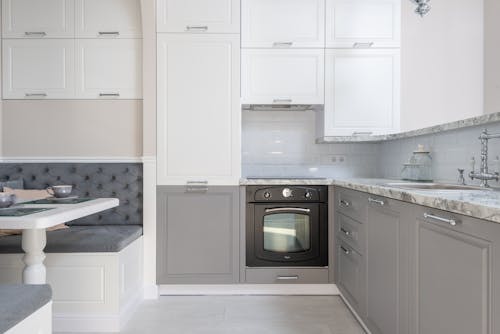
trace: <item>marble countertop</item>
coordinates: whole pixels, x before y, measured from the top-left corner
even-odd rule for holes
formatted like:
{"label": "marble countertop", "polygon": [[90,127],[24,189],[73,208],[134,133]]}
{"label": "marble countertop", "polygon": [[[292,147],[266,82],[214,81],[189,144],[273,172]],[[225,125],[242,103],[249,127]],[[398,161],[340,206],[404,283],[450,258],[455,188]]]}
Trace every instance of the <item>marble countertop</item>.
{"label": "marble countertop", "polygon": [[356,178],[350,179],[331,179],[242,179],[240,183],[242,185],[334,185],[406,202],[416,204],[482,219],[497,223],[500,223],[500,191],[480,190],[428,190],[406,189],[395,187],[387,186],[386,183],[397,182],[401,184],[402,180]]}

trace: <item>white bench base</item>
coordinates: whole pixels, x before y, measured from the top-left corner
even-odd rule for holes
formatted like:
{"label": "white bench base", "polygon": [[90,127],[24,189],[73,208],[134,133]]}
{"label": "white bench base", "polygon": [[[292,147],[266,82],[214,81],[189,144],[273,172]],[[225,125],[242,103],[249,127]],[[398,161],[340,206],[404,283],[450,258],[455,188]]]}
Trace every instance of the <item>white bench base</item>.
{"label": "white bench base", "polygon": [[[120,330],[126,322],[139,302],[143,299],[143,237],[140,237],[121,251],[117,253],[48,253],[45,262],[47,269],[47,283],[51,285],[53,292],[53,331],[86,332],[115,332]],[[24,254],[0,254],[0,283],[21,283],[23,266],[22,258]]]}
{"label": "white bench base", "polygon": [[35,334],[52,334],[52,302],[49,302],[42,307],[22,321],[17,324],[13,327],[6,331],[5,334],[28,334],[26,333]]}

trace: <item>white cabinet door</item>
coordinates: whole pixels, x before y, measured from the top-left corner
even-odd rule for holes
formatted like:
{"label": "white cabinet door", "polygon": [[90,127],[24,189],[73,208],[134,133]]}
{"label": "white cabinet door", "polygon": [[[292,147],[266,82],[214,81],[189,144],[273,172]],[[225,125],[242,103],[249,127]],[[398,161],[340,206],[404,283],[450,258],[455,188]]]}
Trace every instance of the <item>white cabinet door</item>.
{"label": "white cabinet door", "polygon": [[157,32],[180,32],[203,33],[239,33],[240,29],[240,0],[157,0]]}
{"label": "white cabinet door", "polygon": [[78,98],[86,98],[90,99],[101,98],[109,98],[138,99],[142,98],[142,44],[140,39],[116,39],[112,40],[92,39],[81,39],[77,41],[77,54],[76,58],[77,78],[76,93]]}
{"label": "white cabinet door", "polygon": [[158,86],[157,95],[158,143],[157,147],[158,167],[158,185],[177,185],[192,181],[207,181],[211,185],[223,185],[238,184],[240,175],[240,159],[241,107],[239,103],[240,44],[239,35],[158,34]]}
{"label": "white cabinet door", "polygon": [[2,0],[2,6],[3,32],[2,34],[4,38],[39,38],[43,37],[50,38],[69,38],[74,37],[74,0]]}
{"label": "white cabinet door", "polygon": [[74,97],[75,90],[74,89],[75,76],[74,69],[74,40],[70,39],[55,39],[33,40],[12,39],[3,41],[3,99],[46,98],[62,99]]}
{"label": "white cabinet door", "polygon": [[374,135],[391,133],[399,130],[400,70],[399,49],[388,49],[386,50],[326,50],[326,69],[325,88],[326,94],[324,116],[324,136],[347,136],[367,134]]}
{"label": "white cabinet door", "polygon": [[401,0],[326,0],[326,46],[330,48],[348,48],[357,47],[361,48],[372,47],[400,47]]}
{"label": "white cabinet door", "polygon": [[325,44],[325,0],[242,0],[242,47],[309,47],[324,48]]}
{"label": "white cabinet door", "polygon": [[76,0],[76,36],[85,38],[106,37],[142,38],[141,15],[141,9],[140,0]]}
{"label": "white cabinet door", "polygon": [[242,54],[242,104],[324,104],[324,49],[279,50],[275,49],[243,49]]}

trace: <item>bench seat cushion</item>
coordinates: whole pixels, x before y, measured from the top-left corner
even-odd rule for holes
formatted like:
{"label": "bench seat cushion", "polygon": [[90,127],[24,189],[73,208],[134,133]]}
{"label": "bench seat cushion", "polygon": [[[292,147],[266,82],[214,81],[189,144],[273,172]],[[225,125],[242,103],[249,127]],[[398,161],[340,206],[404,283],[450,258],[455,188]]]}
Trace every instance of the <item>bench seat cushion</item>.
{"label": "bench seat cushion", "polygon": [[0,333],[3,333],[16,325],[45,305],[52,299],[52,291],[49,285],[0,285]]}
{"label": "bench seat cushion", "polygon": [[[98,226],[71,226],[70,228],[51,232],[47,232],[47,245],[44,251],[47,253],[79,253],[118,252],[137,239],[142,235],[142,226],[138,225],[102,225]],[[16,235],[14,236],[8,236],[0,237],[0,254],[24,253],[21,247],[21,236]]]}

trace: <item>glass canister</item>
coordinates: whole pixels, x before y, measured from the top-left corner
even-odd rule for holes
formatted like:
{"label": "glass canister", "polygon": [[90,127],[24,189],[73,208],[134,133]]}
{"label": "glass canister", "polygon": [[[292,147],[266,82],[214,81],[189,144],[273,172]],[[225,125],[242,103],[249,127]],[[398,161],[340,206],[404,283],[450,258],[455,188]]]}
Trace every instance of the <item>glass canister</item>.
{"label": "glass canister", "polygon": [[410,159],[408,163],[404,164],[401,174],[402,179],[406,180],[426,182],[433,182],[432,171],[432,158],[429,151],[425,150],[424,145],[418,145],[417,150],[413,152],[413,154]]}

